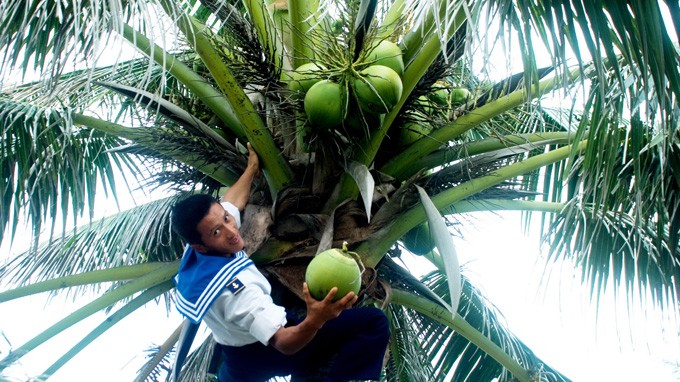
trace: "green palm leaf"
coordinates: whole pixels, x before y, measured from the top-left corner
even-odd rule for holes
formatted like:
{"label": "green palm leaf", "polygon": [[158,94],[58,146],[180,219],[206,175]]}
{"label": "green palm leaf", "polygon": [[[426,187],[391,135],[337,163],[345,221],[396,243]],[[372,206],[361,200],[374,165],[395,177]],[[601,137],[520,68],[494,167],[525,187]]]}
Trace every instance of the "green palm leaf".
{"label": "green palm leaf", "polygon": [[[415,330],[419,335],[409,339],[417,338],[417,344],[408,346],[404,344],[399,346],[400,359],[393,362],[407,362],[403,365],[393,364],[396,380],[461,381],[489,381],[494,379],[507,380],[511,378],[500,364],[467,338],[433,317],[397,306],[392,306],[390,310],[393,320],[392,327],[397,329],[394,340],[398,345],[403,331],[409,332]],[[506,327],[498,310],[463,276],[461,300],[458,312],[472,328],[487,337],[529,371],[545,381],[568,381],[569,379],[543,363],[517,338]],[[422,278],[425,285],[443,299],[449,300],[449,290],[446,278],[441,272],[433,272]],[[417,281],[413,279],[400,278],[398,282],[391,280],[392,284],[408,290],[415,290]],[[419,369],[412,361],[427,359]],[[387,280],[395,275],[385,274]],[[423,380],[422,375],[429,376]]]}
{"label": "green palm leaf", "polygon": [[[24,284],[29,281],[34,282],[76,273],[88,272],[115,267],[161,261],[174,261],[183,249],[182,241],[171,231],[169,218],[171,207],[180,196],[176,196],[150,202],[78,228],[59,239],[52,240],[34,251],[29,251],[17,257],[3,266],[0,274],[3,279],[10,280],[16,284]],[[83,291],[76,288],[69,292],[79,294]]]}
{"label": "green palm leaf", "polygon": [[[0,70],[20,68],[24,77],[30,68],[41,69],[45,78],[55,84],[66,67],[74,60],[93,63],[102,54],[102,50],[110,38],[109,31],[121,28],[119,15],[128,18],[138,11],[149,11],[148,5],[144,2],[121,0],[102,2],[85,0],[72,2],[47,1],[43,2],[18,1],[2,2],[5,17],[0,25],[0,43],[5,51]],[[139,20],[143,26],[149,20]]]}
{"label": "green palm leaf", "polygon": [[0,167],[3,173],[0,185],[2,192],[2,203],[0,209],[0,229],[11,227],[14,236],[22,211],[26,211],[33,225],[33,235],[38,238],[45,220],[51,220],[50,237],[60,225],[66,230],[66,220],[71,217],[75,223],[85,212],[94,213],[95,193],[103,190],[116,199],[117,183],[113,173],[125,171],[133,175],[138,174],[141,167],[128,158],[109,155],[107,151],[119,146],[122,140],[93,131],[74,128],[68,123],[69,115],[58,109],[36,106],[3,97],[0,101],[0,121],[2,127]]}

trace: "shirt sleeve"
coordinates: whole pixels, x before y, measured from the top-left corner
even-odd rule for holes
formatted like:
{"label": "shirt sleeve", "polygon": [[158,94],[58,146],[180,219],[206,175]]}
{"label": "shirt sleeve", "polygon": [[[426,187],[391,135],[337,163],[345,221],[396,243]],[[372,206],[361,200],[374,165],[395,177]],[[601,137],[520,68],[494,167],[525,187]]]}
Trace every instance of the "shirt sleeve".
{"label": "shirt sleeve", "polygon": [[[255,339],[263,344],[267,345],[272,337],[280,327],[284,326],[287,322],[285,309],[275,304],[269,295],[264,293],[259,287],[246,284],[245,288],[236,294],[226,291],[214,302],[223,323],[230,332],[231,340],[239,340],[235,336],[243,335]],[[243,342],[248,343],[247,339],[243,338]]]}
{"label": "shirt sleeve", "polygon": [[237,227],[239,227],[240,229],[241,224],[241,220],[240,211],[236,206],[229,202],[222,202],[221,204],[226,211],[230,214],[236,219]]}

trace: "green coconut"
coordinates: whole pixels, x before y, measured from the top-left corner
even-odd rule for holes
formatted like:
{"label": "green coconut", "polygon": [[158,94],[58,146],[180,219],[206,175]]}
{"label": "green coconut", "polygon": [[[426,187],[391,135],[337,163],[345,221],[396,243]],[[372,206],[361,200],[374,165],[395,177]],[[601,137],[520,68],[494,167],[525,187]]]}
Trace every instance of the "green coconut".
{"label": "green coconut", "polygon": [[321,71],[325,69],[325,68],[313,62],[311,62],[300,65],[297,69],[291,73],[291,79],[289,85],[289,89],[296,92],[306,93],[311,87],[322,79]]}
{"label": "green coconut", "polygon": [[364,111],[377,114],[381,114],[389,112],[396,104],[400,100],[403,90],[403,86],[400,76],[392,69],[382,65],[371,65],[360,72],[360,77],[354,79],[353,84],[354,89],[359,105]]}
{"label": "green coconut", "polygon": [[438,88],[438,89],[428,94],[427,98],[439,106],[447,106],[449,97],[450,95],[449,93],[449,89],[445,88]]}
{"label": "green coconut", "polygon": [[309,264],[306,270],[305,279],[311,296],[318,300],[323,300],[333,287],[337,287],[339,289],[333,299],[335,301],[343,297],[351,291],[358,295],[361,285],[361,271],[359,266],[352,253],[347,251],[346,243],[344,243],[343,249],[331,248],[316,255]]}
{"label": "green coconut", "polygon": [[405,146],[409,145],[422,138],[430,134],[433,129],[430,124],[423,121],[424,122],[410,122],[401,127],[398,131],[397,140],[399,146]]}
{"label": "green coconut", "polygon": [[353,97],[349,100],[348,109],[357,112],[351,112],[347,114],[343,122],[343,126],[345,129],[346,134],[353,136],[370,136],[370,132],[378,129],[381,125],[384,116],[380,114],[368,113],[362,112],[358,109],[360,108],[356,99]]}
{"label": "green coconut", "polygon": [[327,80],[321,80],[310,87],[305,95],[304,102],[304,109],[310,123],[314,126],[325,128],[332,128],[341,124],[344,115],[343,108],[345,92],[343,88],[340,84]]}
{"label": "green coconut", "polygon": [[400,76],[402,76],[404,72],[404,64],[402,51],[396,43],[386,40],[382,40],[373,48],[369,52],[365,61],[366,63],[374,65],[381,65],[389,67],[395,71]]}
{"label": "green coconut", "polygon": [[452,105],[456,106],[461,105],[469,100],[471,96],[471,94],[469,90],[465,88],[456,88],[452,89],[450,94],[451,100]]}

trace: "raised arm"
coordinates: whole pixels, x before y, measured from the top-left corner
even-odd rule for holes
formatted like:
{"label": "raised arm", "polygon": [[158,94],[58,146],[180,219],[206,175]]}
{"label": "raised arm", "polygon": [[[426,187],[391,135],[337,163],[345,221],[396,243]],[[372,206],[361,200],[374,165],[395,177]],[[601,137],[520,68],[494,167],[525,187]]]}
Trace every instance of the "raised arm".
{"label": "raised arm", "polygon": [[229,202],[236,206],[240,210],[244,209],[249,199],[252,183],[256,176],[258,176],[260,171],[259,164],[259,158],[249,142],[248,141],[247,146],[249,154],[247,167],[237,181],[231,186],[226,191],[222,198],[222,202]]}

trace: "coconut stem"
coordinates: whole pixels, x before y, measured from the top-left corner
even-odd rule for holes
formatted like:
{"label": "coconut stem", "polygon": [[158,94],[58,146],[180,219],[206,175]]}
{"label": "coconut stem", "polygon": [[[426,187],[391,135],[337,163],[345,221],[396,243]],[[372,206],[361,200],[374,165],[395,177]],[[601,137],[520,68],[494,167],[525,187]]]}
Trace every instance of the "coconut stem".
{"label": "coconut stem", "polygon": [[357,263],[360,269],[360,275],[362,275],[366,269],[362,261],[360,256],[356,253],[354,252],[350,252],[348,249],[348,242],[344,241],[342,245],[342,252],[352,257]]}

